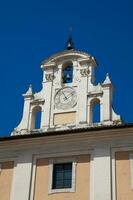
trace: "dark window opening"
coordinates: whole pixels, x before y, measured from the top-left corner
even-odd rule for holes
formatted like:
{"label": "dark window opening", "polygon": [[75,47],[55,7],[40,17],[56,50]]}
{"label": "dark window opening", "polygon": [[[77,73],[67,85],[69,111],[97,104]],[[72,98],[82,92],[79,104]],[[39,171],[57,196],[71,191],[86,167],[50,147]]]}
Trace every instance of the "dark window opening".
{"label": "dark window opening", "polygon": [[64,163],[62,164],[54,164],[53,169],[53,183],[52,188],[55,189],[70,188],[72,187],[72,163]]}
{"label": "dark window opening", "polygon": [[40,129],[41,119],[41,111],[37,111],[36,113],[35,120],[35,129]]}
{"label": "dark window opening", "polygon": [[100,103],[95,103],[93,106],[93,123],[99,123],[100,121]]}
{"label": "dark window opening", "polygon": [[64,68],[63,71],[63,83],[71,83],[73,80],[73,66],[68,66]]}

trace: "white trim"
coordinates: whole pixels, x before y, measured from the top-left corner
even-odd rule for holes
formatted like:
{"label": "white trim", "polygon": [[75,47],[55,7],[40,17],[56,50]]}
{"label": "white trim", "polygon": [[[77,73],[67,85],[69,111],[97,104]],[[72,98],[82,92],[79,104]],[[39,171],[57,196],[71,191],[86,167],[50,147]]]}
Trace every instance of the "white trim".
{"label": "white trim", "polygon": [[57,159],[61,157],[69,157],[70,156],[71,157],[79,155],[86,155],[91,154],[92,150],[93,149],[87,150],[82,150],[82,148],[79,152],[79,150],[73,151],[60,152],[56,152],[52,153],[54,152],[50,153],[52,152],[45,154],[44,155],[43,150],[41,153],[41,150],[39,154],[35,154],[33,155],[35,159],[42,158],[57,158]]}
{"label": "white trim", "polygon": [[35,185],[36,171],[37,165],[36,164],[37,160],[39,157],[38,158],[36,157],[33,158],[32,172],[31,183],[30,196],[30,200],[33,200],[34,198],[34,191],[35,193],[34,189]]}
{"label": "white trim", "polygon": [[15,166],[13,174],[12,187],[11,193],[10,200],[23,200],[23,199],[27,200],[29,199],[30,187],[32,167],[32,155],[27,153],[28,154],[21,154],[21,152],[15,161]]}
{"label": "white trim", "polygon": [[12,195],[14,186],[14,182],[15,170],[17,167],[18,162],[17,161],[17,156],[14,160],[14,166],[12,180],[12,185],[10,195],[10,199],[12,199]]}
{"label": "white trim", "polygon": [[112,170],[111,168],[112,172],[112,178],[111,182],[112,186],[112,200],[116,200],[116,166],[115,162],[116,164],[115,155],[115,151],[112,151],[112,155],[111,153],[112,157],[112,164],[111,162],[112,166]]}
{"label": "white trim", "polygon": [[111,180],[110,182],[111,177],[110,152],[110,147],[103,146],[101,147],[95,147],[94,151],[93,152],[93,164],[91,170],[91,200],[97,200],[95,199],[104,200],[111,200]]}
{"label": "white trim", "polygon": [[131,188],[133,191],[133,154],[129,154],[130,164],[130,169],[131,177],[130,175],[131,179]]}
{"label": "white trim", "polygon": [[[65,158],[67,159],[51,160],[49,162],[49,172],[48,187],[48,194],[58,193],[63,192],[75,192],[76,176],[76,164],[77,164],[74,158]],[[67,162],[72,162],[72,186],[71,188],[61,189],[52,189],[53,177],[53,170],[54,164],[59,163],[69,163]]]}

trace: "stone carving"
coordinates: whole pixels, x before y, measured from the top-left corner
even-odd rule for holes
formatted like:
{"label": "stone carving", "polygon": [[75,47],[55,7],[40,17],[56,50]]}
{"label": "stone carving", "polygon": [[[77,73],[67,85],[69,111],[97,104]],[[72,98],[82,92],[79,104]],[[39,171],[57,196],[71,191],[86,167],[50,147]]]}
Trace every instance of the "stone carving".
{"label": "stone carving", "polygon": [[88,69],[80,69],[80,74],[83,76],[88,76],[90,72],[91,71],[87,68]]}
{"label": "stone carving", "polygon": [[54,79],[54,75],[52,74],[45,74],[45,77],[47,81],[52,81]]}

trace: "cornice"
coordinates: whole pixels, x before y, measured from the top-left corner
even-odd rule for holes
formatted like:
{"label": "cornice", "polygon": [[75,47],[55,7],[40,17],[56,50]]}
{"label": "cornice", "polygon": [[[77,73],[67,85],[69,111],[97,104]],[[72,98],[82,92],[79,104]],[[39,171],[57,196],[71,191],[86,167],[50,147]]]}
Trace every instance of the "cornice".
{"label": "cornice", "polygon": [[71,50],[65,50],[54,54],[47,59],[46,59],[40,64],[43,65],[44,65],[49,62],[55,58],[65,55],[69,54],[67,55],[72,54],[78,54],[83,55],[87,57],[90,57],[91,55],[85,52],[73,49]]}
{"label": "cornice", "polygon": [[51,145],[60,143],[61,144],[73,143],[81,141],[81,142],[85,142],[96,141],[97,143],[103,140],[107,140],[112,141],[116,139],[120,139],[124,140],[127,138],[132,137],[133,139],[133,124],[130,124],[126,125],[122,125],[110,127],[102,127],[90,129],[86,128],[87,129],[80,129],[72,130],[58,131],[46,133],[37,134],[25,135],[13,136],[2,138],[0,138],[0,149],[12,148],[15,149],[20,148],[18,149],[29,148],[33,148],[33,146],[40,145]]}

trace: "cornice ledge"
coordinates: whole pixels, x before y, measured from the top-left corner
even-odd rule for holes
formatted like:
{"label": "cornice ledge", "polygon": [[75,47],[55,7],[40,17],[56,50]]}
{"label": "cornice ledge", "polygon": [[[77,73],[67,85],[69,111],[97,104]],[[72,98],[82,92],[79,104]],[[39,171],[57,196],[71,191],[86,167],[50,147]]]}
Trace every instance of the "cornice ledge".
{"label": "cornice ledge", "polygon": [[45,137],[44,138],[42,134],[40,134],[40,137],[26,138],[21,138],[21,136],[18,137],[20,137],[19,140],[15,140],[15,136],[11,136],[14,137],[14,141],[13,139],[8,141],[0,141],[0,149],[5,149],[10,148],[8,149],[26,148],[30,149],[37,145],[50,145],[60,143],[74,143],[78,141],[89,141],[94,140],[92,141],[105,140],[113,140],[116,138],[122,138],[122,140],[124,136],[125,138],[129,137],[133,137],[133,126],[132,128],[116,129],[102,130],[98,131],[78,132],[75,134],[76,133],[61,134],[49,136],[50,135],[45,135]]}

